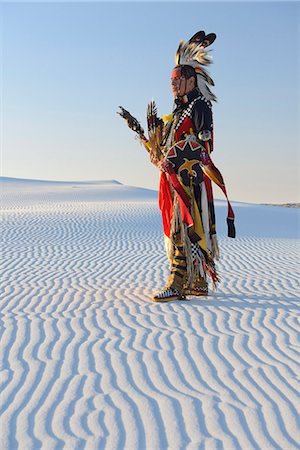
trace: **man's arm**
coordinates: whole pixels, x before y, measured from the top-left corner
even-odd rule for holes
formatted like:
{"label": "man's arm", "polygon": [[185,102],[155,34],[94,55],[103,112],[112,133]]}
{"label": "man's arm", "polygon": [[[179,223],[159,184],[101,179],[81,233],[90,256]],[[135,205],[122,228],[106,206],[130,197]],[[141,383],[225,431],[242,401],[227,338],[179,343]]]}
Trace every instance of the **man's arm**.
{"label": "man's arm", "polygon": [[203,100],[199,99],[195,104],[192,113],[192,119],[195,129],[195,134],[197,138],[200,142],[206,149],[209,155],[213,150],[213,121],[211,105]]}

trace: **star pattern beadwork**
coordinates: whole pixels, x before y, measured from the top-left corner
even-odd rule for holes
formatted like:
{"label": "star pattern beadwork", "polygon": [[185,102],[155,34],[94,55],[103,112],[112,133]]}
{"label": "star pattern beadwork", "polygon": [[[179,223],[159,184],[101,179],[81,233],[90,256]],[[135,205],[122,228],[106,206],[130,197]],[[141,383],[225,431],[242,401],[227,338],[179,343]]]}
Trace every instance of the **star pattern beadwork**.
{"label": "star pattern beadwork", "polygon": [[202,152],[206,150],[204,148],[200,143],[193,140],[184,140],[178,142],[173,146],[170,149],[167,156],[167,162],[170,163],[177,175],[179,175],[185,185],[189,187],[191,180],[195,185],[203,182],[203,173],[201,167],[202,156]]}

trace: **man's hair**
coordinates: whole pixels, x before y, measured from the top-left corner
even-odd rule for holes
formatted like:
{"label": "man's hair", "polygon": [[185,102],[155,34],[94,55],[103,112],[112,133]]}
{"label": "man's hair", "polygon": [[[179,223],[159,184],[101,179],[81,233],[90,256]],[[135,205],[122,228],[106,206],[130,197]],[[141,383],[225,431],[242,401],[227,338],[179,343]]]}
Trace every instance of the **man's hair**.
{"label": "man's hair", "polygon": [[179,65],[175,67],[181,69],[181,75],[188,79],[192,77],[196,78],[195,79],[195,83],[197,86],[197,75],[195,70],[192,66],[186,65]]}

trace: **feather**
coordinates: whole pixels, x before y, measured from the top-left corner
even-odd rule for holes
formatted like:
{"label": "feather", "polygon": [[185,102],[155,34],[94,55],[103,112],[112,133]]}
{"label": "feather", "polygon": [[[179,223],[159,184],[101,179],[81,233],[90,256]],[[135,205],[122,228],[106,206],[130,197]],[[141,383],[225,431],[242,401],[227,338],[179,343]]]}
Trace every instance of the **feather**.
{"label": "feather", "polygon": [[200,43],[202,42],[205,37],[205,33],[204,31],[200,31],[198,32],[190,38],[189,43],[195,42]]}
{"label": "feather", "polygon": [[141,139],[146,139],[144,134],[144,130],[136,118],[132,116],[130,112],[125,109],[121,106],[118,107],[122,110],[119,112],[118,110],[117,112],[126,122],[129,128],[131,129],[139,135]]}
{"label": "feather", "polygon": [[214,82],[208,73],[208,72],[203,69],[196,67],[195,69],[197,74],[201,75],[209,85],[213,86],[215,85]]}
{"label": "feather", "polygon": [[175,61],[176,65],[182,64],[181,63],[180,59],[181,55],[182,49],[184,45],[184,41],[182,40],[181,40],[176,53],[175,57]]}
{"label": "feather", "polygon": [[212,44],[215,40],[216,39],[216,35],[215,33],[211,33],[207,35],[206,35],[202,43],[203,48],[204,47],[207,47]]}
{"label": "feather", "polygon": [[149,141],[151,152],[156,159],[161,160],[163,156],[161,148],[161,144],[163,139],[164,125],[164,121],[157,116],[157,109],[156,104],[154,100],[148,103],[147,112],[147,121],[148,129]]}
{"label": "feather", "polygon": [[211,101],[217,101],[217,97],[213,94],[209,87],[207,82],[205,80],[205,76],[204,78],[202,74],[197,74],[197,82],[198,88],[201,93],[205,98],[206,100]]}

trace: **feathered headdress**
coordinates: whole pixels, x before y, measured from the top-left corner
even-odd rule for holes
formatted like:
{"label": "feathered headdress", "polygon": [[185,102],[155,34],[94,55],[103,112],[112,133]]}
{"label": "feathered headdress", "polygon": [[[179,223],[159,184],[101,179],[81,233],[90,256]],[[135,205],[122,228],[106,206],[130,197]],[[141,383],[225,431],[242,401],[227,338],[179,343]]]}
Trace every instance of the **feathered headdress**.
{"label": "feathered headdress", "polygon": [[202,95],[208,100],[212,100],[216,101],[216,96],[210,91],[209,85],[214,87],[214,82],[207,72],[203,67],[212,63],[212,58],[206,48],[214,42],[216,38],[216,34],[212,33],[206,35],[204,31],[199,31],[186,43],[181,41],[177,50],[175,59],[176,65],[186,65],[191,66],[195,69],[197,76],[197,85]]}

